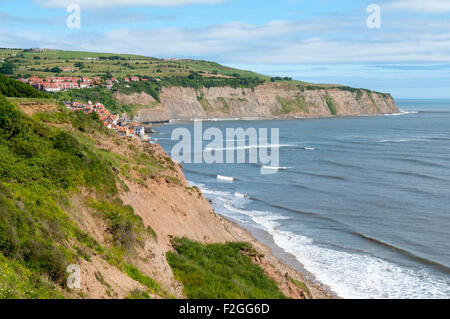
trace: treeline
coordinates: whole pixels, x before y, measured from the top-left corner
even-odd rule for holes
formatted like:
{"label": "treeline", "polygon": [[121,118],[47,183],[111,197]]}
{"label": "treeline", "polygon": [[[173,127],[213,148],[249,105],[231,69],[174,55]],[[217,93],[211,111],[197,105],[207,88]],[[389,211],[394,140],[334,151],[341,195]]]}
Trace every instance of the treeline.
{"label": "treeline", "polygon": [[160,85],[166,87],[174,86],[198,88],[204,87],[208,88],[215,87],[222,87],[245,88],[253,88],[266,82],[265,81],[255,77],[245,77],[223,78],[216,77],[206,78],[196,74],[191,74],[188,76],[181,76],[165,77],[161,79]]}
{"label": "treeline", "polygon": [[127,59],[123,57],[117,56],[99,56],[98,59],[101,60],[129,60],[130,58]]}
{"label": "treeline", "polygon": [[9,97],[15,97],[38,98],[46,98],[50,97],[46,93],[40,92],[29,85],[13,79],[7,77],[0,73],[0,94]]}
{"label": "treeline", "polygon": [[292,78],[290,77],[273,77],[269,80],[272,82],[283,81],[292,81]]}
{"label": "treeline", "polygon": [[128,94],[144,92],[152,96],[156,101],[160,102],[160,98],[161,86],[156,80],[148,80],[150,81],[131,82],[129,83],[125,86],[120,85],[116,85],[113,90],[115,91],[119,91],[122,93]]}

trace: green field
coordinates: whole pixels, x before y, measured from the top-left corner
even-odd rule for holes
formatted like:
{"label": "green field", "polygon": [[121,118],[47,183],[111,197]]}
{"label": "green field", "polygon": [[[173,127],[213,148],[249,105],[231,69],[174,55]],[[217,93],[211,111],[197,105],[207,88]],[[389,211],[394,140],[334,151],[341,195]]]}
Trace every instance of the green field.
{"label": "green field", "polygon": [[[136,55],[86,52],[54,50],[46,50],[43,52],[36,52],[28,50],[10,49],[0,49],[0,59],[14,63],[14,77],[26,77],[33,75],[44,77],[55,75],[50,72],[44,72],[46,68],[58,67],[62,69],[67,68],[75,69],[75,72],[62,72],[61,75],[70,76],[104,77],[110,74],[118,78],[133,75],[144,77],[151,77],[160,78],[170,76],[188,76],[194,72],[199,74],[203,77],[221,78],[240,77],[245,78],[249,77],[264,80],[270,80],[270,77],[261,75],[250,71],[245,71],[227,67],[221,65],[213,62],[194,60],[187,60],[165,61],[161,59]],[[83,68],[77,67],[76,64],[80,62],[84,64]],[[90,59],[100,59],[98,60],[88,60]]]}

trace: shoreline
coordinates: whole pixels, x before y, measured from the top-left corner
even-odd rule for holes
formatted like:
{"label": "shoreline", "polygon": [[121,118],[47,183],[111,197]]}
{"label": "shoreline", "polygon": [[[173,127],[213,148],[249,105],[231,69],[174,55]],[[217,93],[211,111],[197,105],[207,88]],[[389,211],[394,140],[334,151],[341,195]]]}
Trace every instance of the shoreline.
{"label": "shoreline", "polygon": [[276,245],[271,235],[264,230],[253,227],[248,229],[234,221],[220,214],[216,213],[226,228],[237,240],[250,243],[258,252],[264,255],[269,262],[274,268],[282,273],[287,275],[306,284],[310,291],[312,299],[340,299],[340,297],[326,285],[318,281],[313,274],[306,270],[299,260],[293,255],[284,251],[284,249]]}
{"label": "shoreline", "polygon": [[262,121],[285,120],[307,120],[330,119],[336,119],[366,117],[373,117],[391,115],[403,115],[409,112],[403,112],[400,109],[399,112],[386,113],[362,114],[335,115],[321,115],[303,116],[299,116],[291,115],[293,116],[273,117],[229,117],[207,118],[197,118],[183,119],[181,118],[177,119],[175,118],[162,121],[157,121],[141,122],[155,127],[162,126],[173,124],[192,123],[196,121],[213,122],[219,122],[242,121]]}

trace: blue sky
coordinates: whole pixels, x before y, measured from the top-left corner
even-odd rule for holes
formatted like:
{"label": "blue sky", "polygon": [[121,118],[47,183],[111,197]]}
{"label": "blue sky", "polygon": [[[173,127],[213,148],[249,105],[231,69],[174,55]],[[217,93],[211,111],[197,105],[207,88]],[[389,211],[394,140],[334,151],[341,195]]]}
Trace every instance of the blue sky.
{"label": "blue sky", "polygon": [[[296,0],[28,0],[0,0],[0,47],[36,47],[121,53],[132,53],[158,57],[196,58],[215,61],[227,65],[256,71],[264,74],[290,76],[296,79],[318,83],[337,83],[392,93],[397,98],[450,98],[450,0],[318,0],[312,1]],[[70,3],[79,3],[81,10],[81,29],[70,29],[65,25],[69,14],[65,11]],[[368,5],[376,3],[381,9],[381,29],[369,29],[365,23],[370,14],[366,11]]]}

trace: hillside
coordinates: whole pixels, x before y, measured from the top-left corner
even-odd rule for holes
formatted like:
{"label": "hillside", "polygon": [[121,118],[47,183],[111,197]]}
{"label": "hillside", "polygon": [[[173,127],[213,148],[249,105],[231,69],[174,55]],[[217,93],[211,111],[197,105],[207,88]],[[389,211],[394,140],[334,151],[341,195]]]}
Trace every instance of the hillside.
{"label": "hillside", "polygon": [[[123,138],[105,129],[95,114],[68,111],[54,100],[26,98],[7,98],[0,96],[0,298],[167,298],[171,297],[236,298],[300,298],[311,297],[311,293],[298,280],[304,281],[304,277],[276,261],[265,248],[255,242],[242,230],[218,216],[198,189],[187,184],[179,165],[173,162],[160,146]],[[66,287],[67,274],[66,269],[69,264],[78,264],[81,270],[81,289],[75,291]],[[197,279],[198,284],[192,285],[192,275]]]}
{"label": "hillside", "polygon": [[[187,59],[181,60],[159,59],[136,55],[104,53],[52,50],[48,49],[42,52],[30,50],[0,49],[0,58],[14,65],[13,76],[20,77],[38,76],[42,78],[55,75],[68,76],[107,77],[111,74],[118,78],[133,75],[144,77],[164,78],[169,77],[186,77],[192,74],[198,74],[203,78],[230,79],[237,78],[251,78],[261,80],[270,80],[270,78],[253,72],[226,67],[214,62]],[[51,72],[52,68],[71,69],[74,71]]]}
{"label": "hillside", "polygon": [[0,94],[10,97],[20,97],[43,98],[50,98],[47,94],[38,91],[32,88],[31,86],[9,78],[2,74],[0,74]]}
{"label": "hillside", "polygon": [[234,69],[212,62],[186,59],[182,60],[158,59],[143,56],[100,53],[48,50],[42,51],[0,49],[0,58],[13,65],[12,76],[16,78],[34,76],[44,77],[55,76],[75,76],[98,77],[103,82],[115,77],[119,79],[130,76],[138,76],[141,81],[127,83],[120,81],[109,90],[102,87],[61,92],[51,94],[60,101],[75,100],[85,102],[89,100],[102,102],[112,111],[118,113],[127,113],[138,120],[145,122],[179,119],[188,120],[195,118],[257,117],[266,118],[290,117],[345,116],[393,113],[399,112],[392,97],[388,94],[338,85],[322,84],[314,84],[282,78],[264,76],[253,72]]}

